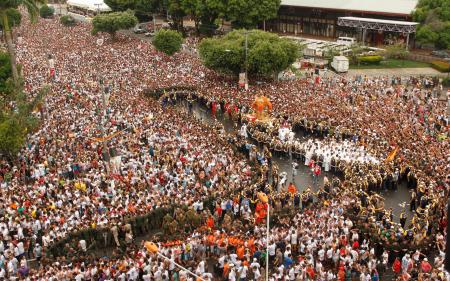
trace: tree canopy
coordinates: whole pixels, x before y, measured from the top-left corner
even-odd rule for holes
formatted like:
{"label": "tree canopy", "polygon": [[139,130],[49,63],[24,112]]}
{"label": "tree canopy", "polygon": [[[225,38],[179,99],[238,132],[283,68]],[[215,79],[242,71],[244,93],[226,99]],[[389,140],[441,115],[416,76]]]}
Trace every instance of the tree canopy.
{"label": "tree canopy", "polygon": [[417,30],[416,38],[419,43],[426,44],[431,44],[440,49],[450,49],[450,0],[420,0],[417,5],[415,10],[412,15],[413,16],[413,20],[421,23]]}
{"label": "tree canopy", "polygon": [[41,17],[44,18],[49,18],[53,16],[55,11],[54,8],[47,5],[42,5],[39,11]]}
{"label": "tree canopy", "polygon": [[12,37],[12,27],[19,24],[18,19],[21,19],[21,16],[17,14],[19,6],[22,6],[26,8],[29,17],[32,23],[36,22],[37,18],[39,14],[39,10],[37,4],[45,2],[45,0],[2,0],[0,3],[0,20],[7,49],[10,56],[12,71],[13,81],[15,85],[15,88],[19,88],[19,74],[17,68],[15,50]]}
{"label": "tree canopy", "polygon": [[248,32],[248,48],[247,67],[249,75],[254,75],[270,77],[277,74],[285,69],[295,62],[299,54],[299,48],[297,44],[289,39],[281,38],[275,34],[270,33],[259,30],[253,30],[249,31],[243,30],[235,30],[220,38],[211,38],[202,40],[199,46],[199,50],[201,58],[206,67],[210,68],[222,73],[234,74],[236,75],[240,72],[245,70],[245,33]]}
{"label": "tree canopy", "polygon": [[[16,9],[15,8],[11,8],[6,10],[6,13],[10,27],[15,27],[20,25],[22,17],[21,13]],[[4,28],[3,27],[3,24],[0,20],[0,27]]]}
{"label": "tree canopy", "polygon": [[172,55],[178,51],[180,50],[183,40],[183,39],[180,33],[176,31],[171,30],[167,30],[161,29],[156,34],[153,40],[153,43],[156,49],[168,55]]}
{"label": "tree canopy", "polygon": [[190,16],[194,21],[197,32],[207,34],[213,34],[217,28],[220,20],[230,20],[234,27],[243,28],[255,28],[257,24],[276,17],[280,4],[281,0],[105,0],[105,3],[109,5],[114,11],[123,11],[130,9],[135,11],[136,16],[143,15],[149,15],[163,9],[167,10],[171,17],[173,22],[173,28],[179,31],[183,31],[183,17]]}
{"label": "tree canopy", "polygon": [[257,24],[265,20],[268,20],[276,17],[280,6],[281,0],[228,0],[226,16],[230,20],[231,20],[234,27],[241,28],[255,28]]}
{"label": "tree canopy", "polygon": [[128,29],[134,27],[138,22],[137,18],[133,15],[132,11],[127,11],[125,12],[115,12],[104,14],[100,14],[94,17],[92,22],[93,26],[93,31],[92,29],[93,34],[97,34],[99,32],[108,32],[113,38],[118,30]]}
{"label": "tree canopy", "polygon": [[45,89],[36,96],[30,99],[22,90],[22,84],[18,82],[19,88],[15,88],[12,82],[12,68],[9,54],[4,52],[0,52],[0,154],[1,154],[11,159],[15,157],[22,146],[25,140],[27,132],[33,130],[38,123],[36,116],[31,112],[36,109],[47,89]]}
{"label": "tree canopy", "polygon": [[218,26],[216,22],[219,18],[224,16],[226,11],[226,2],[223,0],[181,0],[181,5],[184,12],[192,17],[195,23],[196,31],[205,34],[212,34],[216,30]]}
{"label": "tree canopy", "polygon": [[137,1],[138,0],[104,0],[104,3],[110,7],[113,11],[125,11],[129,9],[135,9],[135,8]]}
{"label": "tree canopy", "polygon": [[3,99],[6,94],[7,90],[8,92],[7,83],[8,79],[12,78],[12,71],[11,67],[10,58],[8,54],[3,52],[0,52],[0,99]]}

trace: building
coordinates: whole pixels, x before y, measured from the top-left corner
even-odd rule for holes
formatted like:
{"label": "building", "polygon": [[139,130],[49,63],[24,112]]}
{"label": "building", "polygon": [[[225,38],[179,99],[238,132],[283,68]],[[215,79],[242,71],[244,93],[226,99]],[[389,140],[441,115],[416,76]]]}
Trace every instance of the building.
{"label": "building", "polygon": [[338,23],[338,18],[360,18],[384,20],[384,23],[400,24],[411,20],[411,12],[414,10],[418,0],[282,0],[277,18],[266,22],[265,25],[266,30],[285,34],[323,38],[335,38],[343,36],[349,37],[353,37],[361,41],[364,36],[365,42],[372,45],[388,44],[400,40],[406,41],[407,36],[406,32],[392,31],[392,29],[380,29],[376,30],[359,28],[354,26],[343,26]]}
{"label": "building", "polygon": [[105,4],[103,0],[68,0],[67,5],[68,13],[74,17],[79,20],[83,20],[90,19],[99,13],[108,12],[112,10]]}

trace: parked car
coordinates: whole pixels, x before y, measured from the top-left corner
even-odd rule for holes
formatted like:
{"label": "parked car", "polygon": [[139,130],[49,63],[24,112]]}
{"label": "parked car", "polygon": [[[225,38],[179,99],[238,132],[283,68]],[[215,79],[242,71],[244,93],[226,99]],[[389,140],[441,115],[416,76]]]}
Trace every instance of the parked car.
{"label": "parked car", "polygon": [[447,51],[443,50],[436,50],[431,52],[432,55],[437,57],[446,59],[450,58],[450,56]]}
{"label": "parked car", "polygon": [[142,27],[142,26],[138,24],[139,25],[137,25],[133,28],[133,32],[137,34],[141,34],[146,32]]}
{"label": "parked car", "polygon": [[354,45],[356,43],[356,39],[351,37],[338,37],[337,41],[336,42],[336,43],[341,44],[348,46]]}

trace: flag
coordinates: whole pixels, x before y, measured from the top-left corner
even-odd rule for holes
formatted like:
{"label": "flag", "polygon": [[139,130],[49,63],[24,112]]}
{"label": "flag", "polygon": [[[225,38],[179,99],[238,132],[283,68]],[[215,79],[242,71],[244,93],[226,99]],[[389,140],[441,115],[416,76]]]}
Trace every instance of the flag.
{"label": "flag", "polygon": [[387,162],[385,163],[393,161],[395,157],[398,152],[399,148],[397,147],[395,147],[388,155],[386,158],[385,162]]}

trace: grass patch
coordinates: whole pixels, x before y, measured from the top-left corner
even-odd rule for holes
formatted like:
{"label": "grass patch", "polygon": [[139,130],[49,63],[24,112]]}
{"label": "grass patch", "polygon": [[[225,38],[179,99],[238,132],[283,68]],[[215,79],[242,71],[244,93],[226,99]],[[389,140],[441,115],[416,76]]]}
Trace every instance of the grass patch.
{"label": "grass patch", "polygon": [[378,64],[366,65],[361,64],[359,65],[350,65],[350,69],[376,69],[397,68],[419,68],[430,67],[430,64],[422,62],[407,60],[392,59],[389,59],[382,61]]}

